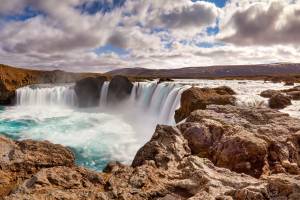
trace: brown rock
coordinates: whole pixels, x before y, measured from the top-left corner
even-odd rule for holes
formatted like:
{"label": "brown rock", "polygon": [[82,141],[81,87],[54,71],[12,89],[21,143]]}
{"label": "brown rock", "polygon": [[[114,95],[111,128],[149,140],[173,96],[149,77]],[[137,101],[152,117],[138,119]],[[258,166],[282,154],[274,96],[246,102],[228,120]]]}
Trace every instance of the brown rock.
{"label": "brown rock", "polygon": [[223,86],[223,87],[216,88],[210,89],[212,88],[199,88],[193,87],[183,92],[181,98],[181,105],[180,109],[176,110],[175,114],[175,118],[176,122],[179,122],[186,118],[193,111],[199,109],[205,109],[207,105],[213,104],[222,105],[228,105],[226,104],[234,105],[235,103],[235,97],[231,95],[235,94],[235,92],[231,89],[227,87]]}
{"label": "brown rock", "polygon": [[272,96],[269,100],[269,107],[273,109],[282,109],[290,105],[292,105],[291,100],[288,96],[281,94],[276,94]]}
{"label": "brown rock", "polygon": [[285,84],[285,86],[293,86],[295,84],[294,81],[286,81]]}
{"label": "brown rock", "polygon": [[281,92],[277,91],[278,90],[267,90],[262,92],[261,91],[260,96],[261,96],[265,98],[270,98],[275,95]]}
{"label": "brown rock", "polygon": [[31,176],[31,174],[35,173],[42,168],[46,168],[58,166],[74,166],[74,157],[73,153],[69,150],[65,148],[60,145],[56,145],[48,142],[40,142],[29,140],[18,142],[14,142],[11,140],[4,137],[0,137],[0,165],[1,169],[0,178],[0,194],[7,194],[16,187],[17,184],[23,180]]}
{"label": "brown rock", "polygon": [[199,110],[194,112],[187,118],[186,123],[190,124],[190,128],[186,128],[187,125],[183,124],[179,126],[182,131],[187,132],[196,128],[200,125],[208,127],[206,135],[211,135],[210,138],[221,135],[221,139],[213,139],[211,145],[203,145],[198,137],[197,142],[191,141],[198,145],[198,149],[203,148],[205,152],[210,152],[201,155],[210,159],[218,166],[225,167],[237,172],[242,172],[253,176],[258,177],[264,174],[285,172],[292,174],[299,174],[299,140],[300,120],[290,117],[286,114],[270,109],[259,108],[259,109],[242,108],[233,106],[210,106],[205,110]]}

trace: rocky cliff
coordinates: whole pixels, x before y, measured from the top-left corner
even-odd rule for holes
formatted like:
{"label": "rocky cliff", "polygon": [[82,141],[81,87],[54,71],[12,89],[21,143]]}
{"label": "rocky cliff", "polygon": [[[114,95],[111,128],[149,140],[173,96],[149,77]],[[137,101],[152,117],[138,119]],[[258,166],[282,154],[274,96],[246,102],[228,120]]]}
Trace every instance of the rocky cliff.
{"label": "rocky cliff", "polygon": [[109,163],[103,173],[94,172],[75,165],[73,153],[64,147],[46,142],[37,142],[29,140],[14,142],[6,138],[0,138],[0,162],[1,166],[0,175],[0,191],[4,199],[103,199],[126,199],[130,200],[155,199],[165,200],[178,199],[184,200],[231,199],[243,200],[272,199],[291,199],[295,200],[300,198],[300,120],[274,110],[265,108],[255,109],[243,108],[230,105],[210,105],[204,110],[196,110],[189,115],[185,122],[175,126],[157,126],[156,130],[150,141],[143,146],[137,153],[130,167],[116,162]]}

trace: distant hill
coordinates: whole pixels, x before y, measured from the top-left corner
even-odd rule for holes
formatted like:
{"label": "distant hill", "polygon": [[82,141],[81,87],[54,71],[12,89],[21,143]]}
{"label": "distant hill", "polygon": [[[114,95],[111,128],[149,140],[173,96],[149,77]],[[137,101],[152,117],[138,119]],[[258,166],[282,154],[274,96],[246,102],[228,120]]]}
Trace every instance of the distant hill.
{"label": "distant hill", "polygon": [[127,68],[115,70],[106,73],[112,76],[117,75],[121,75],[137,77],[154,78],[158,77],[159,78],[211,78],[234,77],[243,77],[266,76],[270,76],[279,75],[277,76],[296,74],[300,74],[300,63],[279,63],[275,64],[271,64],[251,65],[241,65],[221,66],[199,67],[191,67],[175,69],[157,69],[135,68]]}

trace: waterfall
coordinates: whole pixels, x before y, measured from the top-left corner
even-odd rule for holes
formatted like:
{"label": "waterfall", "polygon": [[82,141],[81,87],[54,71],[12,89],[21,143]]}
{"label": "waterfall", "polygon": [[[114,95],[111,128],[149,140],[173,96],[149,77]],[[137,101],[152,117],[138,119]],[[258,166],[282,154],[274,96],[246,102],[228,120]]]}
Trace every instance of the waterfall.
{"label": "waterfall", "polygon": [[106,106],[107,104],[107,98],[108,92],[109,82],[107,81],[103,83],[101,90],[100,101],[100,105],[98,105],[102,108]]}
{"label": "waterfall", "polygon": [[[100,112],[102,111],[109,112],[115,109],[121,109],[125,112],[132,112],[140,116],[150,115],[156,119],[156,123],[171,125],[175,124],[174,117],[175,110],[179,107],[181,94],[187,87],[180,84],[167,82],[158,84],[159,83],[152,81],[154,82],[135,82],[129,99],[124,103],[117,106],[109,107],[107,101],[109,82],[104,82],[100,92],[100,97],[99,104]],[[58,86],[44,85],[36,85],[34,86],[29,86],[21,88],[17,90],[17,104],[21,106],[49,106],[51,105],[75,107],[77,104],[77,99],[73,85],[62,85]]]}
{"label": "waterfall", "polygon": [[129,100],[131,104],[130,105],[136,106],[139,111],[144,113],[144,115],[151,115],[157,118],[157,123],[169,125],[175,125],[174,116],[175,111],[179,106],[181,94],[184,90],[189,87],[183,87],[182,85],[174,83],[167,83],[169,82],[158,84],[155,82],[141,82],[139,83],[135,83],[130,96]]}
{"label": "waterfall", "polygon": [[41,85],[37,85],[33,86],[28,86],[21,88],[17,89],[16,94],[17,101],[17,105],[26,106],[48,106],[52,105],[67,106],[75,106],[76,104],[76,95],[72,85],[67,85],[59,86]]}

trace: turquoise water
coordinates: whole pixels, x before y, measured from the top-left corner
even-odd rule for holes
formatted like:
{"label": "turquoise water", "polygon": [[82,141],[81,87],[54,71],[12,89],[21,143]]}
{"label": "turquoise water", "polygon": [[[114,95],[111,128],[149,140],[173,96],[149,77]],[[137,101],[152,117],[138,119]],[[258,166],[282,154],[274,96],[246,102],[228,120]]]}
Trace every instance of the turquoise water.
{"label": "turquoise water", "polygon": [[0,107],[0,134],[1,134],[16,140],[30,139],[39,140],[47,140],[57,144],[61,144],[70,148],[75,154],[77,164],[87,167],[94,170],[102,170],[109,161],[116,160],[121,162],[130,163],[140,145],[136,138],[135,132],[129,124],[120,117],[103,113],[81,111],[63,107],[40,107],[34,106],[30,107],[18,106],[13,107]]}

